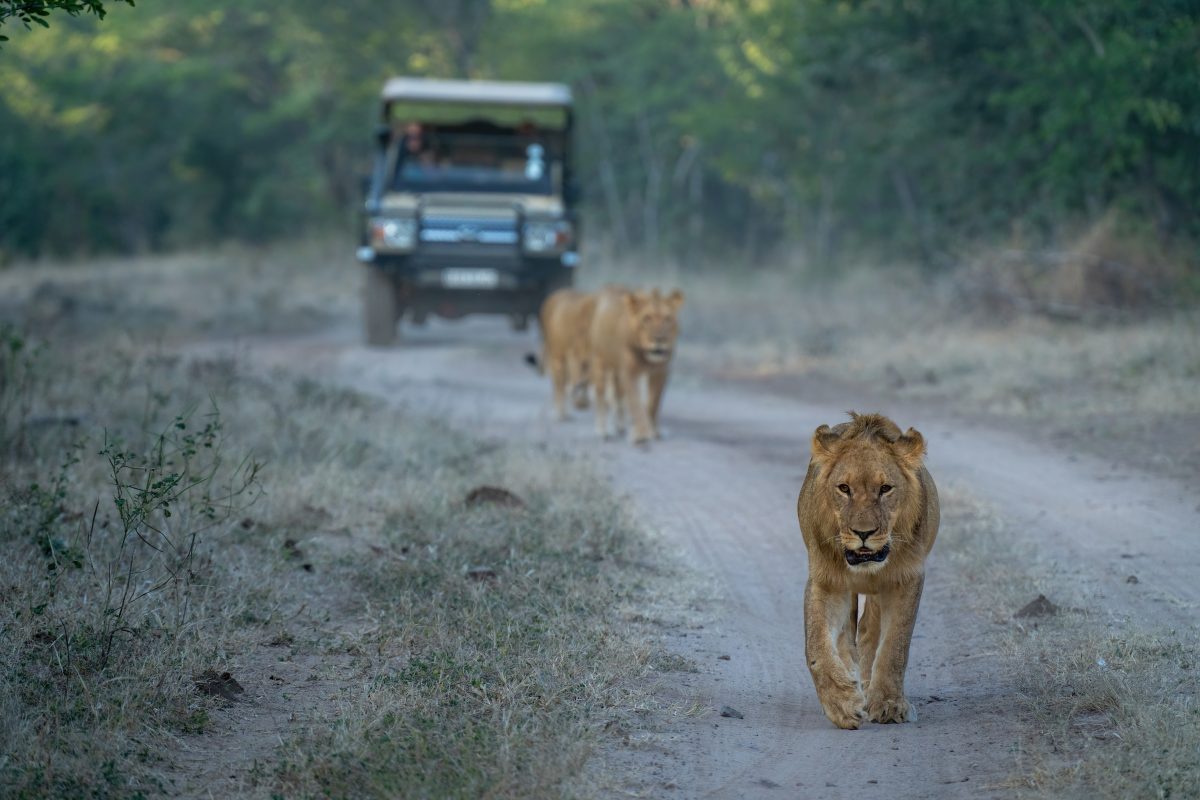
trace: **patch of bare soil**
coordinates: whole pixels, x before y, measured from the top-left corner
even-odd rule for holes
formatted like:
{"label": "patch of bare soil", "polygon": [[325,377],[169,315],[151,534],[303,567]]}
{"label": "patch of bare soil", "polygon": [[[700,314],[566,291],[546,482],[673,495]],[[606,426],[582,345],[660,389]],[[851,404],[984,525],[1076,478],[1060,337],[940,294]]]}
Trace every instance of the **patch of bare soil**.
{"label": "patch of bare soil", "polygon": [[[314,530],[299,543],[293,538],[284,541],[283,555],[295,573],[294,580],[278,588],[277,606],[257,612],[269,614],[259,641],[243,652],[225,654],[225,673],[207,672],[196,677],[197,691],[217,697],[202,732],[182,736],[162,781],[173,798],[273,797],[281,745],[313,724],[326,724],[343,701],[349,678],[358,672],[353,655],[344,644],[355,641],[368,622],[362,618],[361,604],[332,566],[341,555],[354,551],[360,557],[370,553],[371,542],[347,536],[345,531],[326,532]],[[307,525],[320,527],[330,521],[319,508],[311,508]]]}
{"label": "patch of bare soil", "polygon": [[[338,704],[344,680],[343,668],[351,661],[351,656],[315,652],[303,645],[263,642],[254,650],[234,657],[234,676],[246,691],[229,698],[210,714],[209,732],[183,737],[170,772],[165,776],[170,796],[185,798],[225,798],[269,795],[279,747],[286,740],[314,720],[324,719]],[[302,635],[316,631],[301,625]]]}

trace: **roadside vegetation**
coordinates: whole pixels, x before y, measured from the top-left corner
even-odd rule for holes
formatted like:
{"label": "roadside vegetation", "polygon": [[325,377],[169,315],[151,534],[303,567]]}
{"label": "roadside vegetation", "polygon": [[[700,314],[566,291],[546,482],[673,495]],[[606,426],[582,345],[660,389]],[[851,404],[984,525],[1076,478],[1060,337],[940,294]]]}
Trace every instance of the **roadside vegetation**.
{"label": "roadside vegetation", "polygon": [[383,6],[297,0],[284,6],[262,0],[177,0],[169,4],[110,4],[106,19],[56,17],[49,29],[8,24],[0,75],[0,154],[0,260],[61,254],[172,250],[224,241],[290,241],[298,231],[344,229],[361,196],[360,177],[368,171],[374,97],[391,75],[564,81],[578,97],[579,170],[589,233],[599,233],[618,259],[635,255],[737,269],[803,257],[825,274],[868,253],[876,263],[899,257],[933,270],[950,269],[979,247],[1061,248],[1075,228],[1121,212],[1140,236],[1184,249],[1194,269],[1200,202],[1199,68],[1194,58],[1200,15],[1192,3],[1115,0],[1087,5],[885,0],[870,3],[798,2],[547,0],[403,0]]}
{"label": "roadside vegetation", "polygon": [[[661,659],[652,641],[624,620],[622,609],[653,603],[663,590],[661,558],[602,480],[574,456],[467,437],[441,421],[292,374],[263,372],[222,353],[178,355],[131,321],[132,331],[57,337],[54,344],[6,324],[0,350],[0,537],[7,555],[0,567],[0,796],[26,798],[187,796],[519,797],[587,795],[604,770],[580,770],[603,731],[643,703],[629,686]],[[194,274],[178,262],[184,298]],[[71,314],[57,320],[58,332],[72,332]],[[64,297],[91,294],[58,287]],[[472,494],[481,485],[505,490]]]}
{"label": "roadside vegetation", "polygon": [[50,260],[0,269],[0,317],[39,337],[79,339],[98,337],[172,345],[194,340],[196,336],[230,340],[253,334],[301,334],[328,327],[332,323],[358,313],[359,270],[345,241],[332,237],[306,239],[268,247],[228,244],[222,247],[165,256],[113,257],[84,260]]}
{"label": "roadside vegetation", "polygon": [[[1200,717],[1196,705],[1196,668],[1200,660],[1200,642],[1194,631],[1126,619],[1107,611],[1102,589],[1081,587],[1064,569],[1041,560],[1032,544],[1014,545],[1019,539],[1001,517],[961,486],[949,485],[943,492],[944,521],[938,545],[939,574],[959,584],[975,615],[994,625],[999,646],[994,673],[1009,675],[1018,693],[1019,711],[1031,722],[1014,774],[1006,788],[1023,798],[1180,798],[1200,795]],[[1033,602],[1042,595],[1049,603]]]}
{"label": "roadside vegetation", "polygon": [[952,398],[960,410],[999,416],[1055,420],[1123,413],[1146,415],[1200,413],[1200,315],[1194,305],[1135,310],[1127,314],[1062,320],[1032,312],[990,313],[958,295],[955,279],[931,285],[910,272],[877,267],[857,270],[836,283],[808,284],[777,275],[756,275],[739,283],[720,276],[689,277],[688,336],[717,368],[750,376],[821,374],[855,382],[900,399]]}

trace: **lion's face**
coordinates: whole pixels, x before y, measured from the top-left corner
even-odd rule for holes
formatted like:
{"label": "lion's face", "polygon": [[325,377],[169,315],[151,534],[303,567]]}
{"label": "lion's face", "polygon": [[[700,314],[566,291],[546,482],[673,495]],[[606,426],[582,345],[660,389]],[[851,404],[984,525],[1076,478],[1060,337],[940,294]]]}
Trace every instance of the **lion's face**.
{"label": "lion's face", "polygon": [[646,361],[652,364],[659,364],[670,361],[678,334],[677,313],[684,299],[682,292],[676,290],[664,298],[656,288],[651,292],[635,292],[627,294],[625,298],[631,324],[631,343]]}
{"label": "lion's face", "polygon": [[903,507],[904,493],[909,489],[908,481],[896,461],[880,448],[867,443],[857,443],[843,454],[830,471],[826,487],[838,516],[840,541],[848,564],[853,567],[870,569],[883,563],[889,554],[897,509]]}
{"label": "lion's face", "polygon": [[879,435],[842,440],[839,433],[823,425],[814,436],[813,450],[815,458],[822,462],[822,490],[836,516],[838,542],[848,566],[853,570],[870,572],[882,568],[895,548],[906,544],[894,535],[901,510],[911,507],[911,499],[920,489],[916,471],[920,465],[925,446],[921,434],[911,429],[902,436],[898,429],[880,431]]}

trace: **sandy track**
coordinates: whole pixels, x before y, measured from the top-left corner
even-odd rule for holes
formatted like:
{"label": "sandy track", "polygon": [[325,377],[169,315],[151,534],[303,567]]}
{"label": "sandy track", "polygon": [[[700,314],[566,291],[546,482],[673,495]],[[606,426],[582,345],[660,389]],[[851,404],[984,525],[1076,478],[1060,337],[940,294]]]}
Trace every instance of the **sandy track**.
{"label": "sandy track", "polygon": [[[1023,726],[986,632],[990,623],[973,618],[961,589],[940,576],[935,548],[910,661],[907,689],[921,716],[917,723],[844,732],[832,728],[819,709],[803,660],[802,597],[807,564],[793,509],[814,427],[839,421],[843,409],[876,410],[854,396],[819,405],[742,385],[701,385],[683,378],[669,388],[663,415],[669,438],[646,449],[595,441],[588,416],[563,424],[550,422],[548,385],[519,363],[534,336],[508,333],[499,321],[483,319],[407,332],[405,345],[389,351],[363,349],[353,328],[300,340],[257,340],[242,345],[254,360],[327,377],[366,391],[449,414],[478,431],[600,452],[614,480],[669,545],[710,581],[716,600],[705,626],[663,628],[668,647],[693,661],[699,671],[662,673],[654,686],[663,701],[701,713],[660,715],[604,755],[617,777],[614,796],[891,798],[1007,796]],[[1150,534],[1195,528],[1197,507],[1181,489],[1095,460],[1070,458],[1009,434],[973,429],[916,408],[880,408],[923,432],[930,446],[929,468],[941,484],[962,484],[1006,513],[1006,522],[1072,579],[1111,599],[1110,612],[1146,620],[1190,622],[1200,592],[1193,578],[1200,563],[1198,549],[1160,559]],[[728,704],[744,713],[744,719],[721,718],[716,710]],[[1135,571],[1143,588],[1132,592],[1122,579]]]}

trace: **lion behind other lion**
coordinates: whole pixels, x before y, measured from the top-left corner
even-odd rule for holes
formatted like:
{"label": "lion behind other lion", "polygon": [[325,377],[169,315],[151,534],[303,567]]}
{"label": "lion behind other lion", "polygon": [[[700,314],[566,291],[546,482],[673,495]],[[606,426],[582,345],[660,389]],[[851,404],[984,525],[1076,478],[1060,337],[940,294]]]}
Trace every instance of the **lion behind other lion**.
{"label": "lion behind other lion", "polygon": [[[598,295],[590,330],[591,375],[596,412],[596,430],[603,438],[609,434],[609,391],[615,401],[616,431],[622,431],[626,409],[631,417],[633,426],[631,437],[634,443],[660,437],[658,422],[660,409],[678,334],[678,311],[684,300],[682,292],[676,290],[665,296],[657,289],[650,291],[633,291],[620,287],[606,287]],[[647,387],[645,399],[641,389],[643,379]]]}

